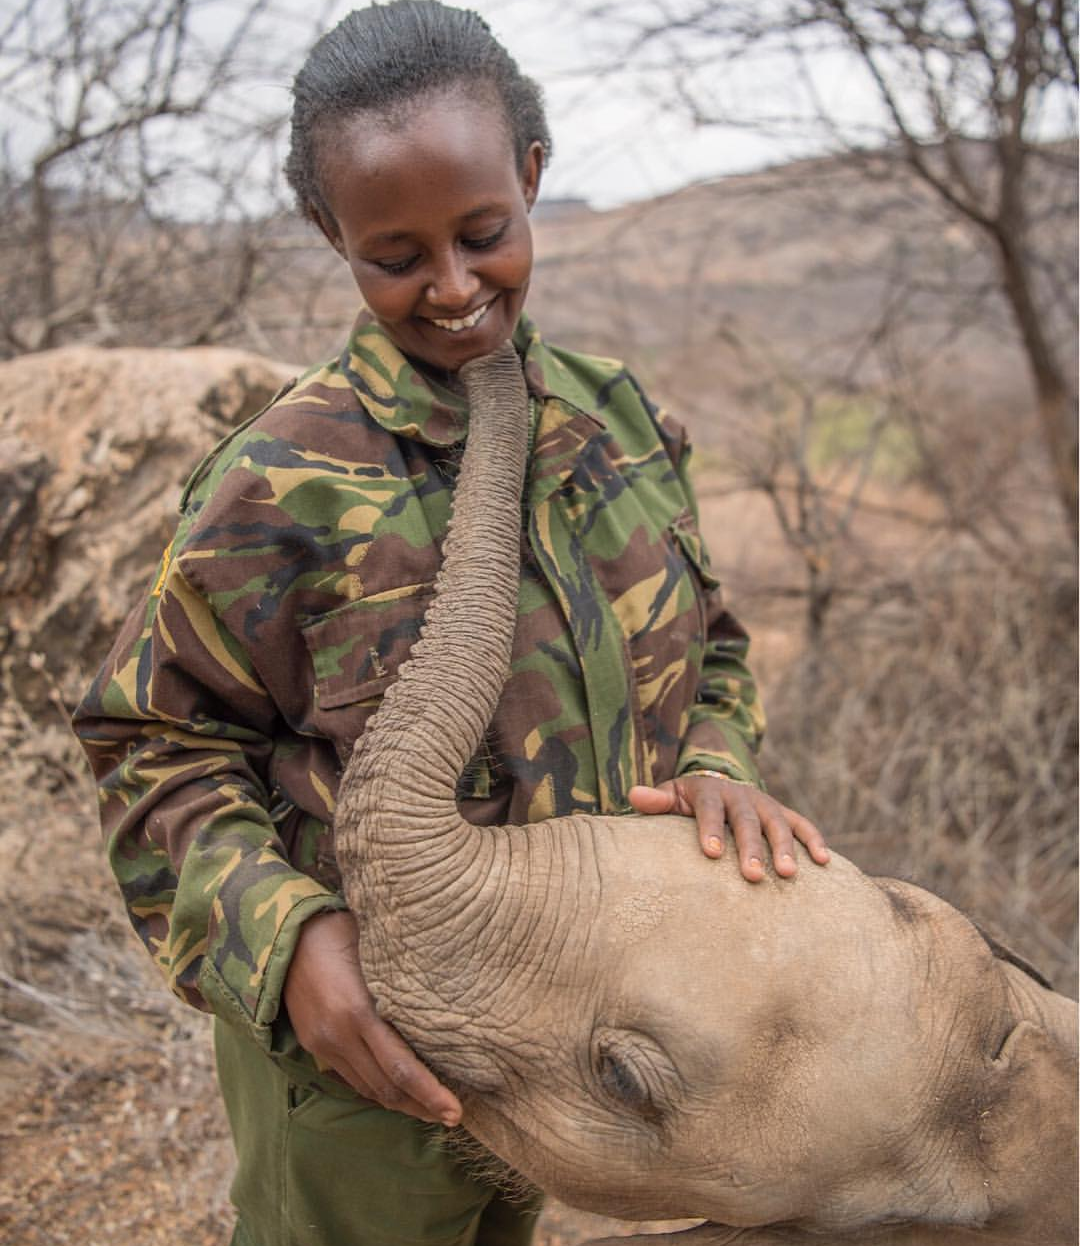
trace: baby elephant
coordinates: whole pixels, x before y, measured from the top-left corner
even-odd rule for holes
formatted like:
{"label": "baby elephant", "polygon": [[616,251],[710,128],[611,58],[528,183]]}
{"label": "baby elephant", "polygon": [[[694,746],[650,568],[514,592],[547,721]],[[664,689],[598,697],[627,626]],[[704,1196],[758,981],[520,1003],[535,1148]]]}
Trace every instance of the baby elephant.
{"label": "baby elephant", "polygon": [[475,828],[461,818],[454,798],[458,776],[479,745],[502,688],[513,636],[520,517],[514,484],[522,477],[527,407],[520,366],[510,349],[464,368],[471,404],[470,430],[439,589],[422,636],[345,769],[335,829],[346,894],[359,921],[362,968],[384,1014],[462,1099],[467,1129],[527,1178],[574,1206],[627,1218],[706,1217],[711,1222],[676,1238],[690,1246],[1042,1244],[1076,1242],[1076,1008],[995,951],[963,916],[930,894],[896,881],[870,879],[839,856],[822,868],[805,863],[796,878],[745,883],[732,853],[715,862],[700,854],[694,824],[685,818],[573,816],[523,827]]}

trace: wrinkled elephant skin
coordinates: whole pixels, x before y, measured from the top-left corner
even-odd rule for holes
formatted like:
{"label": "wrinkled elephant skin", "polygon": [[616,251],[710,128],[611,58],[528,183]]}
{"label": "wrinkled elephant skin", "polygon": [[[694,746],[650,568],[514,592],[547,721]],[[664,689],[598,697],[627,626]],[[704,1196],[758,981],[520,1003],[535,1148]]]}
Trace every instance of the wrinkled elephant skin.
{"label": "wrinkled elephant skin", "polygon": [[573,817],[522,827],[471,827],[456,810],[456,780],[483,737],[505,677],[514,625],[527,402],[519,363],[510,349],[469,367],[470,429],[438,593],[419,641],[345,770],[335,829],[346,894],[358,919],[363,969],[384,1014],[463,1099],[466,1127],[512,1167],[573,1206],[634,1218],[703,1217],[715,1223],[678,1239],[690,1246],[866,1243],[871,1246],[1076,1242],[1076,1016],[1074,1006],[995,954],[971,924],[943,901],[904,883],[868,878],[839,856],[822,869],[803,857],[796,879],[745,883],[732,853],[707,861],[687,818]]}
{"label": "wrinkled elephant skin", "polygon": [[487,1031],[499,1053],[504,1087],[467,1099],[467,1127],[542,1187],[577,1206],[630,1218],[699,1215],[732,1227],[783,1223],[841,1232],[879,1220],[976,1226],[1013,1218],[1018,1231],[1047,1242],[1074,1240],[1075,1019],[1072,1007],[1000,959],[964,917],[931,895],[900,883],[871,881],[839,857],[823,871],[804,859],[798,878],[750,885],[740,877],[733,852],[718,864],[701,858],[692,824],[636,818],[579,825],[596,850],[589,886],[559,881],[578,897],[570,922],[551,934],[554,954],[530,952],[530,968],[510,975]]}

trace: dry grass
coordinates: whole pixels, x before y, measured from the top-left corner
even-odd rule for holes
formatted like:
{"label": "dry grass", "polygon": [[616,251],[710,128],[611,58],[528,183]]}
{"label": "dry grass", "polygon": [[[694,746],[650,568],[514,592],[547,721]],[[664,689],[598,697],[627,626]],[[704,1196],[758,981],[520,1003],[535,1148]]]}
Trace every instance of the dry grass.
{"label": "dry grass", "polygon": [[1076,992],[1077,809],[1076,584],[1069,565],[1029,563],[1023,576],[1002,567],[968,542],[958,541],[920,565],[903,593],[836,618],[819,653],[802,653],[773,690],[767,766],[778,792],[829,830],[833,844],[868,871],[909,878],[947,898],[1049,975],[1059,989]]}

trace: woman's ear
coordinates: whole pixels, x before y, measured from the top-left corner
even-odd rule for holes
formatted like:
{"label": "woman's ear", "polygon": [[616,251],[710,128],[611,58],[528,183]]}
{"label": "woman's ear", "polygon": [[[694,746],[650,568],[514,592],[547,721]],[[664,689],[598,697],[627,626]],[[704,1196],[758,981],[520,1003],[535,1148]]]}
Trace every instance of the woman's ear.
{"label": "woman's ear", "polygon": [[544,160],[544,154],[543,145],[538,141],[534,141],[527,151],[523,165],[521,178],[522,190],[527,209],[531,210],[536,201],[538,195]]}
{"label": "woman's ear", "polygon": [[344,246],[335,220],[328,213],[324,213],[316,204],[309,204],[306,214],[309,220],[313,222],[338,254],[345,258]]}

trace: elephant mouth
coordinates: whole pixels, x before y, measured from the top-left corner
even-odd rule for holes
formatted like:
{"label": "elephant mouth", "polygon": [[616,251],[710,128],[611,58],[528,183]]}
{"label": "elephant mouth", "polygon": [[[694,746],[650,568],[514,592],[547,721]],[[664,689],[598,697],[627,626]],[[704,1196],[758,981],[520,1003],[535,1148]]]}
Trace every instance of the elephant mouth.
{"label": "elephant mouth", "polygon": [[482,1183],[494,1186],[511,1201],[526,1204],[538,1200],[542,1193],[539,1187],[523,1174],[498,1157],[464,1127],[458,1126],[444,1132],[445,1143],[462,1162],[472,1176]]}

